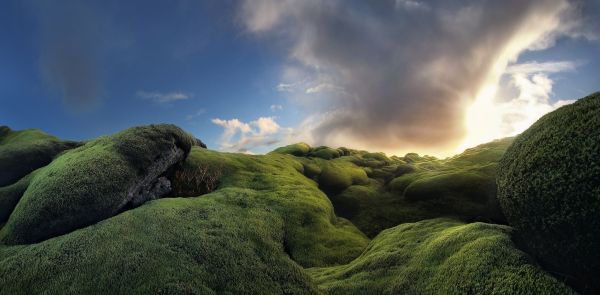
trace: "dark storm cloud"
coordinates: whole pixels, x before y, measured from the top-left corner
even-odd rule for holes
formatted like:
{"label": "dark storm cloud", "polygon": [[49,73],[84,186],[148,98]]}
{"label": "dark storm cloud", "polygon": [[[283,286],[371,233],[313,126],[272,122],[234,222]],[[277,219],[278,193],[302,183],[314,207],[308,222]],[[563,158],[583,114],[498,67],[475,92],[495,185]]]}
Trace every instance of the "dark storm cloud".
{"label": "dark storm cloud", "polygon": [[41,45],[40,50],[40,66],[43,79],[49,86],[62,94],[64,101],[67,105],[77,110],[88,109],[97,103],[102,92],[102,82],[100,70],[100,54],[107,41],[103,33],[103,23],[97,11],[85,1],[66,0],[59,3],[48,1],[33,1],[30,6],[39,23]]}
{"label": "dark storm cloud", "polygon": [[[361,145],[384,149],[405,146],[435,146],[446,147],[455,145],[465,134],[464,120],[465,108],[474,98],[484,82],[495,69],[498,61],[505,64],[532,43],[531,35],[537,34],[539,46],[547,43],[552,36],[546,30],[558,30],[557,21],[570,6],[567,0],[412,1],[408,0],[383,1],[305,1],[247,0],[242,6],[241,15],[248,30],[260,36],[267,34],[287,39],[291,45],[290,56],[304,67],[305,71],[314,77],[312,90],[324,77],[338,88],[325,94],[331,101],[328,109],[321,110],[324,118],[313,131],[314,138],[319,142],[340,144],[338,139],[345,138]],[[292,85],[295,81],[283,81]]]}

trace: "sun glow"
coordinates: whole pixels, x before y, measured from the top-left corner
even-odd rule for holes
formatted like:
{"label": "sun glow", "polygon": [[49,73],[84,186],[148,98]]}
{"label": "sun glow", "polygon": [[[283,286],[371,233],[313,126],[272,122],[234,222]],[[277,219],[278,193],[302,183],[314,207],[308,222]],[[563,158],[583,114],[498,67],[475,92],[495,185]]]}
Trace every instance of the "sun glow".
{"label": "sun glow", "polygon": [[[516,64],[519,54],[527,50],[539,50],[551,45],[553,38],[549,33],[559,27],[559,18],[554,17],[564,11],[565,7],[556,7],[555,13],[550,16],[534,18],[528,21],[531,25],[524,25],[520,31],[516,33],[497,58],[487,77],[473,100],[468,98],[464,99],[473,103],[465,108],[465,126],[466,134],[462,142],[454,152],[460,153],[468,148],[500,138],[517,135],[526,129],[543,115],[559,107],[573,101],[559,101],[553,104],[549,101],[552,90],[552,81],[547,74],[573,69],[573,65],[565,62],[533,63]],[[498,90],[506,85],[501,85],[501,78],[506,75],[511,78],[510,86],[519,94],[515,97],[502,97],[499,93],[506,94]]]}
{"label": "sun glow", "polygon": [[484,86],[479,92],[473,104],[467,108],[465,121],[467,132],[467,136],[461,145],[457,148],[456,152],[460,152],[468,148],[483,142],[487,142],[502,136],[501,124],[502,118],[495,102],[495,98],[498,91],[498,85],[495,83],[491,83]]}

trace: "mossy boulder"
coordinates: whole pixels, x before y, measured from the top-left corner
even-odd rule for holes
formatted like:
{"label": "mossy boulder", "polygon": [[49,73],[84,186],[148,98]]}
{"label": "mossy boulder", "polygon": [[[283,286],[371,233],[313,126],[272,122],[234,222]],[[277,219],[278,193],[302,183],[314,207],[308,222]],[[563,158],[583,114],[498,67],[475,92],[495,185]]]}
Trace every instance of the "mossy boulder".
{"label": "mossy boulder", "polygon": [[40,168],[23,177],[18,181],[10,185],[4,187],[0,187],[0,224],[6,222],[15,207],[25,192],[34,176],[43,168]]}
{"label": "mossy boulder", "polygon": [[309,273],[325,294],[499,294],[576,294],[573,290],[542,270],[523,252],[517,249],[511,240],[512,229],[506,226],[482,223],[465,224],[451,219],[442,218],[404,224],[385,230],[374,239],[360,256],[348,264],[329,267],[308,269]]}
{"label": "mossy boulder", "polygon": [[418,155],[420,154],[414,153],[407,153],[403,158],[403,160],[407,163],[412,163],[421,161],[423,159]]}
{"label": "mossy boulder", "polygon": [[304,143],[300,142],[302,143],[298,143],[278,148],[270,153],[288,154],[300,157],[306,156],[311,150],[311,148],[308,144]]}
{"label": "mossy boulder", "polygon": [[354,184],[363,184],[367,182],[368,178],[366,172],[362,169],[353,165],[352,163],[342,162],[326,162],[322,168],[322,171],[318,178],[319,185],[325,192],[339,192]]}
{"label": "mossy boulder", "polygon": [[550,272],[564,276],[583,291],[595,293],[600,291],[600,250],[600,170],[600,93],[596,93],[544,116],[523,133],[516,138],[500,162],[498,180],[500,204],[510,224],[518,230],[523,244]]}
{"label": "mossy boulder", "polygon": [[458,171],[456,172],[440,174],[427,177],[423,177],[412,182],[407,186],[404,192],[404,198],[410,202],[420,202],[423,207],[442,214],[455,216],[465,220],[470,220],[478,218],[495,222],[504,222],[504,218],[496,198],[497,190],[494,178],[484,174],[473,171]]}
{"label": "mossy boulder", "polygon": [[112,136],[95,140],[60,156],[35,176],[0,233],[0,238],[4,243],[13,244],[34,243],[84,227],[112,216],[128,208],[134,207],[169,192],[169,182],[162,175],[171,167],[184,160],[195,140],[175,125],[152,125],[148,126],[131,128]]}
{"label": "mossy boulder", "polygon": [[370,159],[385,162],[390,162],[390,159],[384,154],[386,153],[378,152],[375,152],[371,153],[366,153],[361,156],[365,159]]}
{"label": "mossy boulder", "polygon": [[55,137],[47,134],[39,130],[33,129],[14,131],[6,126],[0,126],[0,187],[14,183],[24,176],[35,170],[48,164],[52,161],[54,157],[65,150],[73,148],[80,145],[78,142],[62,141]]}
{"label": "mossy boulder", "polygon": [[320,146],[311,150],[308,154],[309,157],[317,157],[322,159],[329,160],[337,158],[339,158],[341,155],[339,150],[324,146]]}
{"label": "mossy boulder", "polygon": [[454,165],[470,165],[475,164],[479,165],[483,164],[496,163],[500,160],[508,148],[514,140],[514,137],[508,137],[506,138],[498,139],[488,143],[483,144],[467,149],[460,154],[450,158],[448,163]]}
{"label": "mossy boulder", "polygon": [[[71,293],[86,294],[322,294],[303,268],[345,264],[358,257],[370,240],[348,221],[335,215],[331,203],[315,182],[301,174],[302,165],[297,158],[279,154],[255,155],[224,153],[193,147],[183,165],[183,170],[197,170],[220,171],[219,184],[215,190],[199,197],[179,198],[164,198],[151,201],[87,227],[35,244],[10,246],[0,245],[0,294],[64,293],[67,288]],[[175,185],[182,179],[174,178]]]}

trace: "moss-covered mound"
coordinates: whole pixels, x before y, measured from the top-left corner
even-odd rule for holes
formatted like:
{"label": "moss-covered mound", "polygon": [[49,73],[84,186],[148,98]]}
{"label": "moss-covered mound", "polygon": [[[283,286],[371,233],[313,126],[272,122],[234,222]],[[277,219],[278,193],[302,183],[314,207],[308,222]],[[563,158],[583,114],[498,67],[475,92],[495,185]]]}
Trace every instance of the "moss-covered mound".
{"label": "moss-covered mound", "polygon": [[335,208],[337,214],[348,219],[371,238],[382,230],[398,224],[445,216],[455,218],[469,222],[478,221],[504,223],[505,221],[496,197],[497,190],[495,177],[497,164],[503,153],[512,141],[511,137],[478,146],[467,150],[463,153],[448,159],[442,160],[429,156],[420,156],[415,153],[410,153],[403,157],[389,157],[382,153],[373,153],[342,148],[335,149],[340,152],[340,157],[326,160],[322,157],[313,157],[313,148],[305,155],[297,158],[303,165],[304,174],[318,183],[320,188],[327,193]]}
{"label": "moss-covered mound", "polygon": [[22,178],[17,182],[10,185],[4,187],[0,187],[0,224],[6,222],[15,207],[25,192],[34,176],[39,172],[41,168]]}
{"label": "moss-covered mound", "polygon": [[216,171],[218,185],[213,192],[198,197],[158,199],[87,227],[37,244],[21,246],[0,246],[0,294],[61,293],[65,291],[81,294],[209,294],[214,293],[247,294],[319,294],[317,288],[302,267],[325,266],[348,263],[363,251],[369,240],[347,220],[335,216],[332,205],[316,183],[302,174],[302,164],[290,156],[277,154],[262,156],[221,153],[194,147],[182,167],[186,173],[203,170]]}
{"label": "moss-covered mound", "polygon": [[31,172],[50,163],[55,156],[64,150],[76,147],[81,144],[76,142],[62,141],[55,137],[47,134],[39,130],[31,129],[27,130],[15,131],[6,126],[0,126],[0,188],[12,184]]}
{"label": "moss-covered mound", "polygon": [[298,144],[294,144],[282,147],[276,149],[271,153],[287,154],[297,156],[305,156],[311,151],[311,147],[308,144],[304,143],[296,143]]}
{"label": "moss-covered mound", "polygon": [[525,245],[549,270],[558,275],[564,275],[583,290],[600,293],[600,250],[600,180],[600,93],[596,93],[544,116],[517,138],[502,159],[498,179],[500,203],[509,223],[518,230]]}
{"label": "moss-covered mound", "polygon": [[[492,219],[496,211],[494,182],[498,158],[507,144],[502,141],[480,146],[453,158],[443,160],[415,154],[399,157],[344,148],[312,148],[305,144],[288,146],[266,155],[253,155],[222,153],[205,149],[191,136],[170,124],[129,129],[112,136],[98,139],[57,156],[51,163],[0,189],[0,217],[8,217],[7,224],[0,218],[0,294],[400,294],[572,293],[570,289],[542,270],[512,244],[509,226],[465,222]],[[440,216],[450,216],[455,218],[432,219]]]}
{"label": "moss-covered mound", "polygon": [[510,238],[511,229],[507,226],[478,223],[466,224],[448,219],[436,219],[404,224],[384,231],[371,242],[363,254],[349,264],[322,268],[313,268],[308,271],[322,290],[329,294],[495,294],[574,294],[572,290],[533,264],[526,254],[515,248]]}
{"label": "moss-covered mound", "polygon": [[311,150],[308,154],[309,157],[316,157],[321,158],[327,160],[338,158],[343,154],[343,151],[324,146],[320,146]]}
{"label": "moss-covered mound", "polygon": [[89,225],[112,216],[128,207],[137,206],[145,201],[159,196],[153,195],[152,191],[161,191],[165,181],[155,181],[169,168],[184,159],[191,147],[193,139],[180,129],[172,125],[151,125],[153,126],[131,128],[115,135],[95,140],[60,156],[35,176],[0,233],[0,239],[6,243],[17,244],[37,242],[52,237]]}

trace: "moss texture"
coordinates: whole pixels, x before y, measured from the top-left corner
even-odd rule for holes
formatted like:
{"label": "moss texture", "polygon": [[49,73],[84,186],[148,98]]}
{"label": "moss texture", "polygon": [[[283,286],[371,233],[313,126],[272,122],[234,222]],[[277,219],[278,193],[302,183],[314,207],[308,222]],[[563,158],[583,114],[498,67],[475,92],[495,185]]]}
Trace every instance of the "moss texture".
{"label": "moss texture", "polygon": [[22,246],[0,246],[0,293],[18,294],[71,292],[81,294],[109,293],[114,294],[168,293],[179,294],[232,293],[239,294],[315,294],[320,293],[302,267],[324,266],[348,263],[362,252],[369,240],[347,220],[335,216],[331,203],[315,182],[302,175],[302,164],[290,156],[275,154],[260,156],[220,153],[194,147],[181,169],[196,169],[197,165],[221,171],[218,188],[213,192],[196,197],[155,200],[90,226],[37,244]]}
{"label": "moss texture", "polygon": [[35,175],[39,172],[41,168],[32,172],[15,183],[4,187],[0,187],[0,223],[3,223],[7,221],[10,215],[28,187],[31,181]]}
{"label": "moss texture", "polygon": [[382,230],[403,223],[444,216],[456,218],[465,221],[478,221],[506,223],[497,200],[496,172],[497,164],[503,153],[512,141],[512,137],[478,146],[467,150],[462,154],[443,160],[428,156],[421,156],[412,152],[403,157],[388,157],[382,153],[372,153],[341,148],[340,158],[326,160],[310,156],[311,152],[297,159],[303,163],[303,171],[306,176],[318,182],[321,189],[327,193],[338,215],[347,218],[369,237],[374,237]]}
{"label": "moss texture", "polygon": [[271,153],[287,154],[297,156],[305,156],[311,151],[311,147],[308,144],[304,143],[296,143],[298,144],[294,144],[278,148]]}
{"label": "moss texture", "polygon": [[[266,155],[251,155],[216,152],[192,145],[195,140],[175,126],[162,125],[133,128],[112,136],[98,139],[60,155],[50,164],[9,185],[0,188],[0,202],[16,208],[1,211],[11,215],[5,225],[0,219],[0,294],[406,294],[518,294],[537,293],[570,294],[572,290],[543,270],[513,244],[511,227],[471,221],[476,220],[494,221],[497,210],[494,182],[498,160],[511,139],[479,146],[455,157],[443,160],[415,154],[399,157],[344,148],[312,148],[304,143],[284,147]],[[136,207],[116,206],[132,183],[147,173],[148,167],[176,145],[189,152],[184,162],[163,173],[171,180],[174,191],[169,197],[150,201]]]}
{"label": "moss texture", "polygon": [[324,146],[323,146],[315,148],[311,150],[308,154],[309,157],[316,157],[321,158],[327,160],[338,158],[342,155],[341,154],[339,150]]}
{"label": "moss texture", "polygon": [[158,157],[176,146],[182,148],[186,154],[191,147],[193,139],[180,129],[172,125],[152,125],[152,126],[132,128],[112,136],[92,141],[59,157],[35,176],[0,233],[0,239],[5,243],[18,244],[38,242],[94,223],[114,215],[126,207],[130,196],[129,188],[146,174],[147,170]]}
{"label": "moss texture", "polygon": [[12,184],[33,171],[50,163],[54,157],[63,151],[80,145],[80,143],[67,141],[62,141],[55,137],[47,134],[39,130],[34,129],[15,131],[6,126],[0,126],[0,187],[6,186]]}
{"label": "moss texture", "polygon": [[572,290],[533,264],[526,254],[515,248],[510,238],[511,229],[507,226],[478,223],[465,224],[451,219],[435,219],[405,224],[384,231],[374,239],[360,256],[349,264],[322,268],[313,268],[308,271],[322,290],[328,294],[575,294]]}
{"label": "moss texture", "polygon": [[508,150],[501,161],[498,182],[500,203],[509,223],[521,233],[522,241],[533,254],[551,271],[559,275],[564,275],[585,292],[600,292],[600,284],[597,279],[600,275],[600,174],[600,93],[596,93],[546,115],[515,139],[514,143]]}

